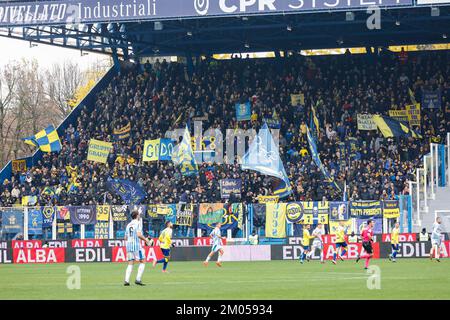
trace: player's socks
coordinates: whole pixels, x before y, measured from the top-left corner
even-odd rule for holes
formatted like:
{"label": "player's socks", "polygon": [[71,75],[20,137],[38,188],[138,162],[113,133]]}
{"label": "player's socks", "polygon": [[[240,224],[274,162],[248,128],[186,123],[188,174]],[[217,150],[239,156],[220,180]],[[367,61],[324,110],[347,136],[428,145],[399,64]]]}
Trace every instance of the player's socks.
{"label": "player's socks", "polygon": [[369,266],[370,256],[366,258],[365,264],[365,268],[368,268]]}
{"label": "player's socks", "polygon": [[156,264],[157,263],[164,263],[165,262],[165,258],[164,258],[157,260]]}
{"label": "player's socks", "polygon": [[333,261],[336,261],[337,257],[337,255],[335,252],[333,255]]}
{"label": "player's socks", "polygon": [[209,262],[210,260],[210,256],[208,255],[205,261],[205,262]]}
{"label": "player's socks", "polygon": [[140,282],[145,268],[145,264],[144,263],[140,263],[138,269],[137,278],[136,276],[136,281]]}
{"label": "player's socks", "polygon": [[393,255],[394,260],[395,260],[397,255],[397,251],[394,251],[392,257]]}
{"label": "player's socks", "polygon": [[167,267],[168,263],[168,259],[165,259],[164,263],[163,264],[163,271],[165,271]]}
{"label": "player's socks", "polygon": [[322,264],[324,261],[324,255],[322,250],[320,254],[320,260]]}
{"label": "player's socks", "polygon": [[133,265],[128,265],[126,271],[125,278],[125,282],[128,283],[129,283],[129,282],[133,268]]}

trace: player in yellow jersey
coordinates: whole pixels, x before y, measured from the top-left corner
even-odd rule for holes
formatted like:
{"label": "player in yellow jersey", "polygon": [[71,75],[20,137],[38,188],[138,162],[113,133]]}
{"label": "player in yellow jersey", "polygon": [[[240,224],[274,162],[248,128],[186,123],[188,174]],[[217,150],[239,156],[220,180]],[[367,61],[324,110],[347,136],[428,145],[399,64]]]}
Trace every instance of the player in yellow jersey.
{"label": "player in yellow jersey", "polygon": [[303,232],[303,236],[302,241],[303,251],[300,256],[300,262],[303,264],[305,258],[310,251],[310,240],[314,238],[315,238],[315,236],[311,236],[309,231],[310,229],[310,225],[308,224],[306,225],[304,225]]}
{"label": "player in yellow jersey", "polygon": [[393,262],[396,262],[396,256],[399,250],[399,223],[397,222],[391,232],[391,242],[392,252],[389,256],[389,260]]}
{"label": "player in yellow jersey", "polygon": [[336,239],[335,241],[336,245],[336,249],[333,255],[333,259],[331,263],[336,264],[336,260],[338,256],[340,258],[339,259],[343,261],[343,257],[345,254],[347,250],[346,234],[345,223],[344,221],[340,221],[336,233]]}
{"label": "player in yellow jersey", "polygon": [[157,263],[163,263],[163,268],[162,272],[164,273],[168,273],[167,268],[168,263],[170,258],[170,253],[171,249],[174,245],[172,243],[172,231],[173,225],[170,221],[166,221],[165,225],[166,227],[161,233],[159,237],[160,247],[162,252],[164,256],[165,257],[161,259],[156,261],[155,259],[153,262],[153,267],[155,267]]}

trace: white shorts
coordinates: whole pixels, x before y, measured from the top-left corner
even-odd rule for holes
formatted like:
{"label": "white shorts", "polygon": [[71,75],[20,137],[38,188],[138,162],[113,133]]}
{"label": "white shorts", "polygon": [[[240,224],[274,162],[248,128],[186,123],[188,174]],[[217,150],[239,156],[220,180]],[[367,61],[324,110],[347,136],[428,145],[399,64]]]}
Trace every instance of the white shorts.
{"label": "white shorts", "polygon": [[313,241],[312,247],[314,248],[321,249],[323,248],[323,243],[320,241]]}
{"label": "white shorts", "polygon": [[432,246],[436,246],[440,247],[442,242],[441,239],[433,239],[432,237],[431,242]]}
{"label": "white shorts", "polygon": [[127,260],[130,261],[135,261],[144,260],[145,258],[144,250],[142,249],[140,249],[140,250],[132,252],[127,252]]}
{"label": "white shorts", "polygon": [[217,252],[223,248],[222,245],[213,245],[211,249],[211,252]]}

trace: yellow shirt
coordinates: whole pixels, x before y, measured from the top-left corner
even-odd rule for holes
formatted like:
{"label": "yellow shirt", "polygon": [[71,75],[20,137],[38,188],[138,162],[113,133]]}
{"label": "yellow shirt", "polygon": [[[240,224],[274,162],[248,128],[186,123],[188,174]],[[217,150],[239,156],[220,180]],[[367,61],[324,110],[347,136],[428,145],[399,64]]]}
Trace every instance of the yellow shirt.
{"label": "yellow shirt", "polygon": [[253,122],[257,121],[258,117],[258,114],[254,113],[251,115],[251,121]]}
{"label": "yellow shirt", "polygon": [[394,228],[391,232],[391,244],[394,244],[395,245],[399,243],[399,228]]}
{"label": "yellow shirt", "polygon": [[160,245],[161,248],[164,249],[170,249],[171,247],[172,241],[171,236],[172,238],[172,229],[170,228],[165,228],[161,233],[159,237]]}
{"label": "yellow shirt", "polygon": [[309,246],[310,244],[310,240],[314,238],[314,236],[311,236],[309,230],[305,229],[303,229],[303,233],[302,244],[304,246]]}
{"label": "yellow shirt", "polygon": [[341,243],[345,242],[345,231],[343,227],[342,226],[338,226],[336,233],[336,243]]}
{"label": "yellow shirt", "polygon": [[300,155],[303,157],[307,155],[308,153],[307,149],[305,148],[304,148],[300,150]]}

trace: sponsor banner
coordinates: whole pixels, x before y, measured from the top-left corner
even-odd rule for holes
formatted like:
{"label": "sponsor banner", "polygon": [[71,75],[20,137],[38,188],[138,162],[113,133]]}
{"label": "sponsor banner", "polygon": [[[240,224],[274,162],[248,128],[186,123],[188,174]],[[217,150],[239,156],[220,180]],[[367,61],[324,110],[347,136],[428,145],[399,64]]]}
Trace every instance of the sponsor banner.
{"label": "sponsor banner", "polygon": [[43,217],[43,221],[42,226],[44,228],[51,227],[55,216],[56,208],[52,206],[45,206],[41,208],[41,212]]}
{"label": "sponsor banner", "polygon": [[385,200],[382,202],[383,206],[383,217],[388,219],[397,218],[400,216],[399,200]]}
{"label": "sponsor banner", "polygon": [[271,261],[271,247],[267,245],[230,245],[227,246],[222,258],[223,261]]}
{"label": "sponsor banner", "polygon": [[109,237],[109,222],[103,222],[105,221],[100,222],[98,221],[95,225],[94,231],[94,235],[95,239],[108,239]]}
{"label": "sponsor banner", "polygon": [[286,237],[286,203],[276,203],[278,204],[270,203],[266,203],[266,217],[265,236],[269,238],[282,238]]}
{"label": "sponsor banner", "polygon": [[416,103],[418,104],[406,105],[405,108],[407,112],[409,125],[412,126],[420,126],[421,124],[421,109],[420,104]]}
{"label": "sponsor banner", "polygon": [[175,223],[176,225],[187,226],[192,226],[194,213],[194,205],[192,204],[187,204],[184,209],[183,211],[177,210],[176,215]]}
{"label": "sponsor banner", "polygon": [[248,102],[240,104],[240,103],[235,104],[236,115],[237,121],[246,121],[251,119],[251,103],[249,102]]}
{"label": "sponsor banner", "polygon": [[[24,1],[9,1],[0,3],[0,27],[15,27],[45,25],[85,24],[90,23],[157,20],[192,19],[207,17],[223,17],[241,15],[280,14],[302,12],[343,10],[352,9],[365,9],[372,3],[359,0],[336,1],[332,2],[312,0],[299,0],[241,1],[205,1],[197,0],[193,1],[179,0],[135,0],[131,1],[117,0],[106,0],[102,1],[92,0],[75,1],[71,0],[56,1],[56,0],[28,2]],[[413,0],[379,0],[373,3],[381,7],[400,7],[413,5]],[[447,3],[447,0],[424,0],[418,0],[420,4]]]}
{"label": "sponsor banner", "polygon": [[96,223],[96,213],[95,206],[79,206],[75,207],[69,207],[70,215],[71,219],[71,223],[77,225],[83,224],[87,225],[91,225]]}
{"label": "sponsor banner", "polygon": [[29,208],[28,211],[28,234],[31,235],[42,235],[43,233],[43,216],[40,208]]}
{"label": "sponsor banner", "polygon": [[233,194],[239,198],[241,197],[242,180],[240,179],[221,179],[220,182],[220,186],[221,198],[225,199],[229,198],[231,194]]}
{"label": "sponsor banner", "polygon": [[[398,238],[399,242],[413,242],[417,241],[417,234],[415,233],[400,233]],[[391,242],[391,234],[387,233],[383,234],[382,235],[382,242]]]}
{"label": "sponsor banner", "polygon": [[[375,235],[378,234],[382,234],[383,220],[383,218],[381,217],[372,218],[374,217],[371,218],[375,223],[373,230]],[[363,229],[367,226],[367,220],[369,219],[363,218],[357,218],[356,221],[356,227],[357,229],[355,233],[357,234],[361,234]]]}
{"label": "sponsor banner", "polygon": [[105,164],[107,161],[109,154],[113,147],[112,143],[101,141],[94,139],[90,139],[89,143],[89,147],[88,151],[87,160],[101,163]]}
{"label": "sponsor banner", "polygon": [[110,206],[108,205],[97,205],[96,208],[96,220],[104,222],[105,221],[109,221],[110,211]]}
{"label": "sponsor banner", "polygon": [[335,221],[343,220],[345,221],[349,219],[349,213],[348,202],[342,201],[332,201],[334,202],[329,202],[330,218],[330,220]]}
{"label": "sponsor banner", "polygon": [[65,254],[65,258],[66,262],[76,263],[89,262],[112,262],[112,252],[113,248],[107,247],[77,247],[75,248],[67,248]]}
{"label": "sponsor banner", "polygon": [[291,94],[291,105],[294,106],[304,106],[305,104],[305,95],[302,93],[298,94]]}
{"label": "sponsor banner", "polygon": [[381,201],[350,201],[350,216],[353,218],[371,218],[378,217],[382,215],[382,206]]}
{"label": "sponsor banner", "polygon": [[19,249],[24,248],[28,249],[37,248],[41,248],[42,246],[42,241],[40,240],[12,240],[11,243],[11,248],[14,249]]}
{"label": "sponsor banner", "polygon": [[131,125],[131,124],[129,121],[128,124],[123,127],[119,129],[115,129],[114,128],[113,135],[114,140],[119,141],[117,140],[122,140],[126,139],[130,137]]}
{"label": "sponsor banner", "polygon": [[[163,258],[164,257],[160,248],[157,246],[150,247],[144,246],[143,248],[146,262],[151,262],[154,260],[158,260]],[[113,247],[112,250],[112,256],[111,261],[114,262],[125,262],[129,259],[127,259],[127,254],[126,247]],[[171,258],[173,258],[173,255],[171,255]],[[177,251],[175,250],[171,249],[173,250],[171,251]]]}
{"label": "sponsor banner", "polygon": [[65,248],[33,248],[31,249],[13,249],[13,262],[16,264],[22,264],[37,263],[41,264],[58,263],[65,263]]}
{"label": "sponsor banner", "polygon": [[358,130],[377,130],[377,126],[375,122],[373,120],[373,115],[371,114],[357,114],[357,126]]}
{"label": "sponsor banner", "polygon": [[302,205],[300,202],[294,203],[288,203],[286,206],[286,218],[289,223],[297,223],[301,220],[303,215],[303,210]]}
{"label": "sponsor banner", "polygon": [[6,249],[0,248],[0,264],[9,264],[13,262],[12,250],[10,249]]}
{"label": "sponsor banner", "polygon": [[[193,243],[196,246],[212,246],[213,243],[213,239],[210,237],[195,237]],[[225,245],[226,245],[226,239],[222,239],[222,244]]]}
{"label": "sponsor banner", "polygon": [[[298,244],[292,245],[271,245],[271,260],[298,260],[300,256],[304,250],[302,245]],[[362,247],[362,243],[349,243],[347,247],[347,253],[342,257],[345,259],[356,259],[358,254],[363,254],[364,250]],[[330,243],[324,243],[324,260],[332,260],[335,249],[335,245]],[[380,243],[373,243],[374,254],[373,257],[374,259],[380,258]],[[317,251],[312,254],[311,258],[314,260],[320,260],[319,252]]]}
{"label": "sponsor banner", "polygon": [[[441,109],[441,92],[440,90],[432,91],[427,90],[423,90],[422,97],[422,108],[435,109]],[[420,108],[420,104],[419,107]],[[420,109],[419,110],[420,113]]]}
{"label": "sponsor banner", "polygon": [[99,239],[72,239],[71,242],[71,246],[69,247],[76,248],[85,248],[90,247],[88,248],[98,247],[102,247],[104,243],[103,240]]}
{"label": "sponsor banner", "polygon": [[278,203],[279,199],[279,196],[258,196],[258,202],[262,204],[273,203]]}
{"label": "sponsor banner", "polygon": [[[431,246],[431,241],[423,242],[408,242],[399,242],[399,250],[397,254],[397,258],[429,258],[430,254]],[[392,251],[390,243],[384,242],[380,243],[381,249],[381,258],[388,258]],[[448,258],[450,254],[450,241],[443,241],[441,245],[441,257]]]}
{"label": "sponsor banner", "polygon": [[11,161],[12,165],[12,173],[20,173],[25,172],[27,171],[27,167],[26,160],[13,160]]}
{"label": "sponsor banner", "polygon": [[112,218],[113,221],[121,222],[122,221],[127,221],[128,217],[127,210],[127,206],[125,205],[121,205],[123,206],[111,206],[111,210]]}
{"label": "sponsor banner", "polygon": [[2,221],[2,232],[6,234],[15,234],[23,232],[23,222],[24,214],[22,209],[18,209],[11,208],[1,211],[0,210]]}

